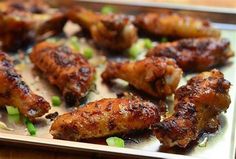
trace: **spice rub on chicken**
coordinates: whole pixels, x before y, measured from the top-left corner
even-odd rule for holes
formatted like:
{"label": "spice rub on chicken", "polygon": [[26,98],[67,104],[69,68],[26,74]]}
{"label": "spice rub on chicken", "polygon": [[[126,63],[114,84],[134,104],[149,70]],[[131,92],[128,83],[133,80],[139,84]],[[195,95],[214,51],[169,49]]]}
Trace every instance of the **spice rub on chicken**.
{"label": "spice rub on chicken", "polygon": [[95,70],[81,54],[74,53],[69,47],[58,45],[54,43],[44,42],[38,44],[34,47],[32,52],[30,55],[30,60],[34,63],[37,68],[42,71],[51,84],[55,85],[61,90],[66,103],[69,105],[73,105],[77,104],[82,97],[86,96],[93,82]]}
{"label": "spice rub on chicken", "polygon": [[145,129],[150,127],[150,125],[160,122],[159,107],[150,102],[142,100],[138,98],[128,98],[124,97],[122,98],[108,98],[89,103],[84,106],[79,108],[72,112],[64,114],[58,117],[54,122],[51,127],[50,132],[54,138],[60,139],[77,141],[85,139],[96,138],[114,135],[115,134],[123,134],[128,133],[135,130]]}
{"label": "spice rub on chicken", "polygon": [[165,119],[161,122],[157,124],[153,127],[155,132],[156,136],[164,146],[169,147],[177,146],[185,148],[191,141],[197,140],[197,139],[201,133],[206,132],[208,128],[215,127],[216,120],[219,114],[227,110],[231,102],[229,94],[230,83],[224,79],[224,75],[218,70],[215,69],[209,72],[204,72],[190,79],[187,84],[177,89],[175,93],[174,112],[171,116]]}
{"label": "spice rub on chicken", "polygon": [[12,61],[9,56],[5,53],[0,51],[0,79],[1,83],[0,90],[0,106],[10,105],[13,106],[17,107],[22,114],[32,120],[43,115],[49,111],[50,107],[49,103],[42,97],[37,95],[31,91],[27,84],[23,81],[21,75],[18,74],[14,68],[13,62]]}
{"label": "spice rub on chicken", "polygon": [[80,25],[82,28],[90,33],[94,42],[100,47],[111,50],[120,51],[127,49],[137,40],[137,33],[136,29],[132,23],[131,22],[130,18],[124,15],[118,14],[114,14],[104,15],[94,12],[91,11],[84,8],[77,8],[79,7],[72,9],[68,12],[68,18],[74,22]]}
{"label": "spice rub on chicken", "polygon": [[184,39],[172,42],[164,43],[162,43],[158,45],[149,51],[147,54],[148,57],[152,56],[161,57],[166,57],[175,59],[179,67],[188,72],[195,71],[205,71],[217,66],[222,65],[226,63],[230,57],[234,56],[233,52],[230,48],[230,43],[227,39],[205,38],[198,38],[196,39]]}
{"label": "spice rub on chicken", "polygon": [[165,97],[172,94],[175,90],[182,76],[182,70],[178,67],[173,59],[163,57],[157,58],[159,57],[149,57],[151,58],[146,58],[142,60],[134,62],[109,62],[105,70],[102,74],[103,81],[109,81],[113,79],[119,78],[128,82],[136,88],[143,91],[149,95],[161,98]]}
{"label": "spice rub on chicken", "polygon": [[158,36],[162,37],[162,36],[166,37],[183,38],[187,38],[208,37],[219,37],[220,35],[220,31],[212,27],[211,23],[207,20],[179,14],[171,12],[164,12],[162,13],[144,13],[136,16],[135,24],[138,28],[140,31],[151,34],[151,35]]}

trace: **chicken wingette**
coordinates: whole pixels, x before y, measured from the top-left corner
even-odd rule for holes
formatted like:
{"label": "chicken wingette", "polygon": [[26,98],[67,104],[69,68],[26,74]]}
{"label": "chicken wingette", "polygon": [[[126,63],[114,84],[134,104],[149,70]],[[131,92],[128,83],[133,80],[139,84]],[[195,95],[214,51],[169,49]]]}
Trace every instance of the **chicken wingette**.
{"label": "chicken wingette", "polygon": [[9,56],[5,53],[0,51],[0,79],[1,83],[0,90],[0,106],[3,106],[8,105],[17,107],[22,114],[32,120],[43,115],[49,111],[50,107],[49,103],[42,97],[37,95],[33,93],[27,85],[22,79],[20,75],[18,74],[14,68],[13,62],[12,61]]}
{"label": "chicken wingette", "polygon": [[227,110],[231,102],[229,94],[230,83],[224,79],[224,75],[218,70],[215,69],[209,72],[204,72],[190,79],[187,84],[183,86],[176,90],[175,94],[174,111],[173,115],[165,119],[161,122],[153,126],[156,136],[164,146],[169,147],[177,146],[180,147],[186,147],[192,141],[197,140],[200,134],[205,132],[211,128],[215,128],[217,117],[220,113]]}
{"label": "chicken wingette", "polygon": [[122,98],[112,98],[102,99],[98,101],[92,102],[85,105],[72,112],[64,114],[58,117],[53,123],[51,127],[50,132],[54,138],[60,139],[77,141],[85,139],[96,138],[110,136],[116,134],[123,134],[128,133],[132,131],[149,128],[153,124],[160,122],[159,107],[150,102],[142,100],[138,98],[128,98],[124,97]]}
{"label": "chicken wingette", "polygon": [[136,29],[132,23],[131,24],[130,18],[124,15],[116,14],[103,15],[83,8],[78,8],[72,9],[68,12],[68,18],[74,22],[79,24],[82,28],[83,29],[90,33],[94,42],[100,47],[102,47],[106,49],[117,51],[122,51],[129,48],[137,39],[137,33]]}
{"label": "chicken wingette", "polygon": [[182,75],[182,70],[178,67],[173,59],[162,57],[161,58],[155,57],[151,57],[143,60],[138,61],[134,62],[109,62],[104,72],[102,73],[102,77],[104,81],[109,81],[113,79],[119,78],[128,82],[136,88],[143,91],[149,95],[161,98],[165,97],[172,94],[175,90],[179,82]]}
{"label": "chicken wingette", "polygon": [[32,52],[30,55],[30,59],[35,65],[38,69],[42,71],[51,84],[55,85],[61,90],[66,103],[69,105],[73,105],[77,104],[82,97],[86,96],[93,82],[95,70],[81,54],[73,53],[73,50],[66,46],[58,45],[55,43],[43,42],[38,44],[34,47]]}
{"label": "chicken wingette", "polygon": [[230,43],[227,39],[205,38],[199,38],[195,39],[184,39],[172,42],[164,43],[162,43],[158,45],[152,49],[148,51],[147,56],[166,57],[175,59],[179,67],[188,72],[201,71],[205,71],[217,66],[227,63],[228,59],[234,55],[233,51],[230,48]]}
{"label": "chicken wingette", "polygon": [[196,18],[171,12],[165,12],[161,13],[147,13],[141,14],[136,17],[135,24],[138,28],[140,31],[148,33],[155,36],[163,37],[186,38],[207,37],[219,37],[220,35],[220,31],[212,27],[211,23],[208,20]]}

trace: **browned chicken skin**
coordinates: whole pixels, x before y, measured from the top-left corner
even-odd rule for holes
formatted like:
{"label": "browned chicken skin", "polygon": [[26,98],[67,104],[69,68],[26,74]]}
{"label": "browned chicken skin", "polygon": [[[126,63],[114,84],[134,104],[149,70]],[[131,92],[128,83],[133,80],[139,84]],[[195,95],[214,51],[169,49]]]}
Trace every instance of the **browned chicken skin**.
{"label": "browned chicken skin", "polygon": [[177,38],[187,38],[206,37],[219,37],[220,35],[220,31],[212,27],[210,22],[206,20],[192,17],[175,13],[170,12],[172,13],[167,12],[169,13],[149,13],[141,14],[136,17],[135,24],[138,28],[140,30],[156,36],[172,37]]}
{"label": "browned chicken skin", "polygon": [[154,126],[156,136],[164,146],[170,147],[174,146],[185,147],[192,141],[197,139],[199,135],[208,129],[211,125],[213,120],[216,120],[217,117],[221,112],[226,111],[229,106],[231,101],[228,92],[229,92],[230,84],[226,79],[225,81],[223,74],[215,69],[209,72],[204,72],[194,77],[187,82],[187,85],[185,85],[176,90],[175,97],[175,101],[174,114],[163,121]]}
{"label": "browned chicken skin", "polygon": [[30,89],[21,78],[21,77],[16,71],[14,68],[13,63],[9,56],[7,54],[0,51],[0,79],[1,83],[0,92],[0,106],[10,105],[13,106],[17,107],[22,114],[30,119],[34,119],[43,115],[49,111],[50,107],[49,103],[48,102],[44,100],[44,98],[33,93]]}
{"label": "browned chicken skin", "polygon": [[114,14],[104,15],[84,9],[85,8],[80,8],[76,7],[78,8],[73,9],[68,12],[68,18],[74,22],[79,24],[83,29],[87,31],[91,34],[92,38],[97,45],[104,48],[117,51],[121,51],[129,48],[137,39],[137,33],[136,29],[127,16],[123,15],[116,15]]}
{"label": "browned chicken skin", "polygon": [[19,1],[11,1],[1,2],[0,5],[0,47],[4,50],[10,51],[14,51],[20,48],[24,47],[28,45],[35,40],[40,40],[45,38],[62,32],[63,27],[66,22],[66,18],[65,14],[58,10],[54,10],[49,8],[49,6],[41,1],[34,0],[29,2]]}
{"label": "browned chicken skin", "polygon": [[150,58],[146,58],[146,59],[134,62],[125,62],[121,63],[117,62],[109,62],[107,65],[106,70],[102,73],[102,77],[104,81],[108,81],[117,78],[123,79],[123,80],[127,81],[136,88],[141,90],[149,94],[150,95],[161,98],[172,94],[175,90],[178,85],[179,82],[182,75],[182,71],[176,64],[174,60],[163,57],[163,58],[152,57]]}
{"label": "browned chicken skin", "polygon": [[148,57],[152,56],[161,57],[166,57],[175,59],[179,67],[188,72],[191,71],[203,71],[208,70],[216,66],[218,66],[226,63],[228,59],[234,55],[233,51],[230,48],[230,43],[229,41],[225,39],[205,38],[200,38],[196,39],[184,39],[173,42],[163,43],[158,45],[149,51],[147,54]]}
{"label": "browned chicken skin", "polygon": [[109,98],[89,103],[82,107],[81,107],[74,111],[60,116],[55,120],[51,127],[50,132],[54,138],[69,140],[74,140],[76,141],[84,139],[95,138],[109,136],[116,134],[127,133],[134,130],[145,129],[151,127],[149,126],[160,121],[159,111],[157,106],[147,101],[144,101],[138,98]]}
{"label": "browned chicken skin", "polygon": [[90,88],[93,82],[95,70],[81,54],[77,54],[73,53],[71,49],[65,46],[59,46],[55,43],[43,42],[36,45],[33,49],[32,53],[30,54],[30,58],[32,62],[38,68],[43,72],[48,79],[50,83],[57,86],[61,90],[67,104],[70,105],[74,105],[78,103],[79,99],[85,96]]}

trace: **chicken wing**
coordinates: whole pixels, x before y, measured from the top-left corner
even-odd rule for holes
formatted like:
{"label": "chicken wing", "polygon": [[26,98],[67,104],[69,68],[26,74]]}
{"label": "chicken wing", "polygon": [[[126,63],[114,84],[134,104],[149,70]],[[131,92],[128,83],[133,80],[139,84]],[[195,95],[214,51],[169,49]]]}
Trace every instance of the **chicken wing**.
{"label": "chicken wing", "polygon": [[205,38],[199,38],[197,39],[184,39],[173,42],[159,44],[148,52],[147,55],[149,57],[151,56],[162,57],[162,56],[175,59],[179,67],[188,72],[191,71],[204,71],[219,65],[225,64],[230,57],[234,56],[233,52],[230,48],[230,43],[229,41],[225,39]]}
{"label": "chicken wing", "polygon": [[158,107],[152,103],[147,101],[144,101],[138,98],[108,98],[97,101],[89,103],[85,106],[81,107],[74,111],[60,116],[55,120],[51,127],[50,132],[54,138],[61,139],[78,141],[84,139],[95,138],[109,136],[116,134],[121,134],[127,133],[134,130],[145,129],[151,127],[149,126],[160,121],[160,117]]}
{"label": "chicken wing", "polygon": [[141,14],[136,17],[135,24],[138,28],[141,31],[146,32],[152,35],[159,36],[164,36],[178,38],[185,38],[206,37],[219,37],[220,35],[220,31],[212,27],[210,22],[204,19],[201,19],[175,13],[170,12],[166,13],[162,12],[164,13],[149,13]]}
{"label": "chicken wing", "polygon": [[50,9],[50,7],[41,1],[34,0],[27,2],[17,1],[13,1],[1,2],[0,9],[0,48],[4,50],[10,51],[14,51],[20,48],[24,47],[28,45],[35,40],[40,40],[46,37],[48,37],[62,32],[63,27],[66,22],[66,15],[57,9]]}
{"label": "chicken wing", "polygon": [[200,134],[206,131],[211,125],[213,120],[216,120],[217,117],[221,112],[226,111],[229,106],[231,101],[228,92],[229,92],[230,84],[226,79],[225,81],[223,74],[215,69],[209,72],[204,72],[194,77],[187,82],[187,85],[185,85],[176,90],[175,97],[175,101],[174,114],[163,121],[155,125],[154,128],[156,136],[165,146],[170,147],[174,146],[185,147],[192,141],[196,140]]}
{"label": "chicken wing", "polygon": [[71,49],[65,46],[60,46],[54,43],[44,42],[38,44],[34,47],[32,52],[30,55],[30,59],[35,65],[38,68],[43,72],[48,79],[50,83],[57,86],[61,90],[67,104],[70,105],[74,105],[78,103],[79,99],[85,96],[90,88],[93,82],[95,70],[81,54],[77,54],[73,53]]}
{"label": "chicken wing", "polygon": [[138,89],[139,89],[153,96],[162,98],[173,93],[178,85],[179,82],[182,75],[182,71],[176,64],[174,60],[166,58],[162,58],[150,57],[152,58],[147,58],[143,60],[135,62],[125,62],[121,63],[115,62],[109,62],[107,66],[105,71],[102,73],[102,77],[104,81],[108,81],[112,79],[119,78],[127,81],[132,85]]}
{"label": "chicken wing", "polygon": [[33,93],[23,80],[22,82],[21,76],[16,72],[14,68],[13,63],[9,56],[6,53],[0,52],[0,79],[1,83],[0,92],[0,106],[10,105],[13,106],[17,107],[22,114],[30,119],[33,119],[41,116],[48,112],[50,108],[50,106],[48,102],[44,100],[44,98]]}
{"label": "chicken wing", "polygon": [[117,51],[121,51],[129,48],[137,39],[137,33],[136,29],[127,16],[123,15],[116,15],[114,14],[104,15],[84,9],[85,8],[76,8],[76,9],[69,11],[68,15],[69,19],[76,23],[77,23],[85,30],[89,31],[90,35],[91,33],[92,38],[97,45],[104,48]]}

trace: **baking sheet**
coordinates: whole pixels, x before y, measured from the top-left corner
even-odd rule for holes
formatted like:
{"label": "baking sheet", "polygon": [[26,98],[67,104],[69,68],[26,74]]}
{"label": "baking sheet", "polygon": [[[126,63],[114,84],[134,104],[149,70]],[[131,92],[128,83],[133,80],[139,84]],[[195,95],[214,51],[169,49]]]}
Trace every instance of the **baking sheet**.
{"label": "baking sheet", "polygon": [[[9,131],[0,129],[0,140],[10,142],[32,144],[36,146],[44,146],[75,150],[79,151],[98,152],[108,154],[120,154],[133,156],[157,158],[187,158],[191,157],[210,158],[234,158],[235,144],[235,109],[234,107],[236,90],[234,84],[236,82],[235,67],[236,58],[232,58],[227,66],[221,67],[220,70],[225,74],[225,78],[230,81],[233,85],[230,90],[230,95],[232,101],[230,107],[226,113],[220,116],[222,128],[217,133],[209,137],[206,147],[196,146],[189,150],[185,151],[176,151],[173,153],[179,153],[181,156],[172,153],[166,153],[160,152],[160,142],[150,133],[145,133],[145,135],[135,136],[134,138],[138,143],[130,141],[126,143],[125,148],[117,148],[101,145],[88,143],[74,142],[58,140],[52,140],[52,136],[48,132],[51,122],[43,118],[36,122],[37,131],[37,135],[33,137],[29,136],[24,124],[12,122],[12,120],[6,113],[4,109],[0,111],[0,120],[6,123],[9,127],[14,129],[13,131]],[[18,70],[22,73],[23,78],[33,91],[43,96],[50,103],[52,94],[60,96],[59,91],[48,83],[38,71],[33,68],[33,65],[29,64],[26,59],[26,67],[23,65],[19,67],[25,67]],[[102,83],[100,78],[96,80],[97,90],[91,93],[90,94],[87,102],[109,97],[116,97],[116,94],[111,90],[124,90],[128,89],[127,83],[120,80],[118,82],[123,86],[115,85],[110,89]],[[222,37],[226,37],[231,41],[232,49],[236,52],[236,27],[233,25],[215,23],[219,28],[222,24],[224,29],[229,29],[222,31]],[[49,111],[52,113],[56,111],[61,114],[74,108],[68,108],[63,105],[59,107],[54,107]],[[188,75],[181,81],[180,85],[184,84],[192,75]],[[103,71],[103,67],[97,67],[98,77],[100,77],[99,72]],[[104,143],[100,141],[92,141],[92,143]],[[83,43],[85,39],[81,39],[81,43]],[[121,6],[118,10],[122,10]],[[136,10],[134,6],[132,10]],[[93,3],[94,6],[99,6],[97,5]]]}

